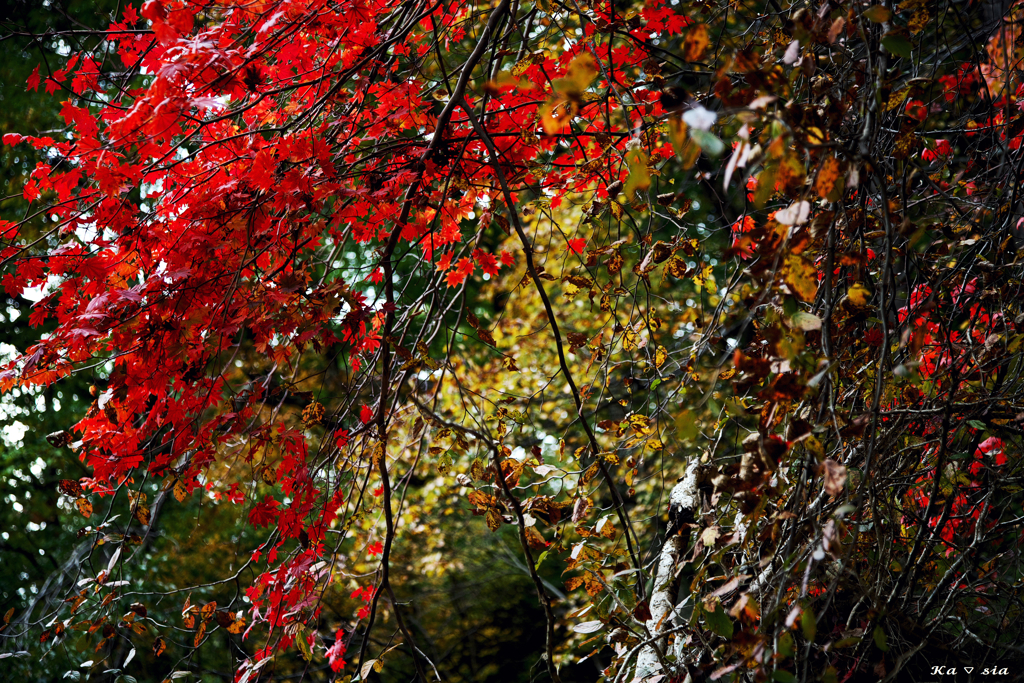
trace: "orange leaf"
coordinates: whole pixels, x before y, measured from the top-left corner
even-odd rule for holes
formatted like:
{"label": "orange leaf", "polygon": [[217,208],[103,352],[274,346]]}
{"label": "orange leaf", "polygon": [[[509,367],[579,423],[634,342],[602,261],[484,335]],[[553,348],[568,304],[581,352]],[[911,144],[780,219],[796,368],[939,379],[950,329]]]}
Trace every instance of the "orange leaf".
{"label": "orange leaf", "polygon": [[707,28],[704,24],[696,24],[689,29],[684,40],[684,60],[691,62],[698,61],[703,55],[709,44],[709,34]]}
{"label": "orange leaf", "polygon": [[824,161],[818,173],[815,185],[816,191],[821,198],[835,201],[839,198],[833,198],[835,190],[839,189],[840,193],[842,188],[840,163],[835,157],[829,156]]}

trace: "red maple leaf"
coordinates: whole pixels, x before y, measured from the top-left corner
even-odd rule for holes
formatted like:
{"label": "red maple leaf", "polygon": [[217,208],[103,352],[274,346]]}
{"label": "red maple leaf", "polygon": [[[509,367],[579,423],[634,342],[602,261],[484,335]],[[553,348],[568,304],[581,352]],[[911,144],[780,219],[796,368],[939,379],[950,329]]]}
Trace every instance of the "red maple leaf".
{"label": "red maple leaf", "polygon": [[259,527],[270,526],[278,516],[279,502],[267,494],[264,500],[257,504],[249,513],[249,520],[254,526]]}
{"label": "red maple leaf", "polygon": [[473,257],[479,265],[484,273],[493,277],[497,276],[499,272],[499,268],[497,260],[495,256],[480,249],[476,249],[473,253]]}
{"label": "red maple leaf", "polygon": [[463,283],[469,275],[473,273],[475,269],[475,265],[472,259],[465,257],[459,259],[454,270],[448,273],[446,277],[446,282],[448,287],[452,287],[457,286]]}

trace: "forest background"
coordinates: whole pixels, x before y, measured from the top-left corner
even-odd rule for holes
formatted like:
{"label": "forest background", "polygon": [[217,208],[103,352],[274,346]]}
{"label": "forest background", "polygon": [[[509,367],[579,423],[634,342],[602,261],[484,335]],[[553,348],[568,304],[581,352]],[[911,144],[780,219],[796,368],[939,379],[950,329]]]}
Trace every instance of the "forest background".
{"label": "forest background", "polygon": [[0,239],[0,667],[13,678],[86,681],[428,680],[449,681],[918,681],[936,665],[1021,670],[1022,345],[1022,5],[958,0],[618,2],[148,1],[143,5],[74,0],[3,4]]}

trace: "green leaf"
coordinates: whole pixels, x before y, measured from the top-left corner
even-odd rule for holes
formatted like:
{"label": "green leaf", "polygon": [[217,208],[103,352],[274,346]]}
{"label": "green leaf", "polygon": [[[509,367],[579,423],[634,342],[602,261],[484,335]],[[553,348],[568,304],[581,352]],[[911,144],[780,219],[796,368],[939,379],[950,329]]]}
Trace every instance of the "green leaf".
{"label": "green leaf", "polygon": [[710,612],[704,611],[708,627],[717,634],[728,639],[733,636],[734,628],[732,621],[725,612],[720,603],[718,603],[714,612]]}
{"label": "green leaf", "polygon": [[297,630],[295,636],[295,642],[300,651],[301,654],[306,661],[310,661],[312,658],[312,654],[311,649],[306,637],[306,629],[300,626]]}
{"label": "green leaf", "polygon": [[545,549],[540,555],[537,560],[535,564],[535,569],[539,569],[542,563],[548,555],[549,551]]}
{"label": "green leaf", "polygon": [[888,652],[890,648],[887,643],[887,636],[879,624],[873,631],[873,638],[877,647],[884,652]]}
{"label": "green leaf", "polygon": [[778,640],[778,651],[777,653],[780,659],[784,659],[792,656],[795,651],[793,639],[793,636],[787,631],[780,636]]}
{"label": "green leaf", "polygon": [[972,427],[976,429],[985,429],[986,427],[985,423],[978,420],[968,420],[968,424]]}
{"label": "green leaf", "polygon": [[816,618],[812,611],[808,608],[805,608],[801,616],[801,627],[804,636],[808,641],[812,641],[815,639],[817,626],[816,623]]}
{"label": "green leaf", "polygon": [[692,140],[700,146],[705,153],[712,157],[718,157],[725,151],[725,145],[718,137],[711,133],[706,131],[691,128],[689,132]]}
{"label": "green leaf", "polygon": [[775,670],[772,674],[772,680],[777,681],[781,683],[792,683],[797,680],[794,675],[786,671],[782,670]]}
{"label": "green leaf", "polygon": [[856,636],[848,636],[850,637],[843,638],[833,644],[833,648],[838,649],[852,647],[860,643],[862,637]]}
{"label": "green leaf", "polygon": [[675,425],[678,431],[678,436],[681,440],[688,441],[695,441],[699,434],[697,418],[693,415],[691,411],[683,410],[676,419]]}
{"label": "green leaf", "polygon": [[882,45],[891,53],[904,58],[911,58],[912,54],[912,45],[910,41],[901,35],[893,34],[888,34],[881,39]]}

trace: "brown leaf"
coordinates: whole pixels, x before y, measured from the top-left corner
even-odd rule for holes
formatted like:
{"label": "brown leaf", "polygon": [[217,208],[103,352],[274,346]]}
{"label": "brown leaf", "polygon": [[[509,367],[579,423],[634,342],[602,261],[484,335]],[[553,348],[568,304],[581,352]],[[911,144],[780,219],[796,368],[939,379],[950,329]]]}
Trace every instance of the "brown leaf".
{"label": "brown leaf", "polygon": [[573,506],[573,511],[571,519],[573,523],[577,523],[585,518],[590,506],[590,502],[589,499],[581,497],[576,500]]}
{"label": "brown leaf", "polygon": [[496,343],[490,331],[483,327],[478,327],[477,332],[478,336],[481,341],[491,346],[495,346]]}
{"label": "brown leaf", "polygon": [[62,430],[51,433],[45,436],[46,441],[51,445],[55,447],[61,447],[71,443],[71,435],[66,431]]}
{"label": "brown leaf", "polygon": [[547,548],[548,544],[540,533],[533,527],[526,527],[525,532],[528,545],[531,549],[542,550]]}
{"label": "brown leaf", "polygon": [[77,480],[69,479],[62,479],[59,483],[59,488],[62,493],[68,496],[77,498],[82,496],[84,492],[81,486]]}
{"label": "brown leaf", "polygon": [[501,525],[503,521],[498,511],[494,508],[488,508],[486,515],[486,522],[489,529],[493,532],[497,530]]}
{"label": "brown leaf", "polygon": [[826,459],[821,465],[818,472],[823,476],[825,491],[832,496],[837,496],[843,491],[847,477],[847,472],[845,466],[832,459]]}
{"label": "brown leaf", "polygon": [[844,17],[838,17],[832,24],[828,32],[828,42],[831,43],[836,43],[835,42],[844,29],[846,23]]}

